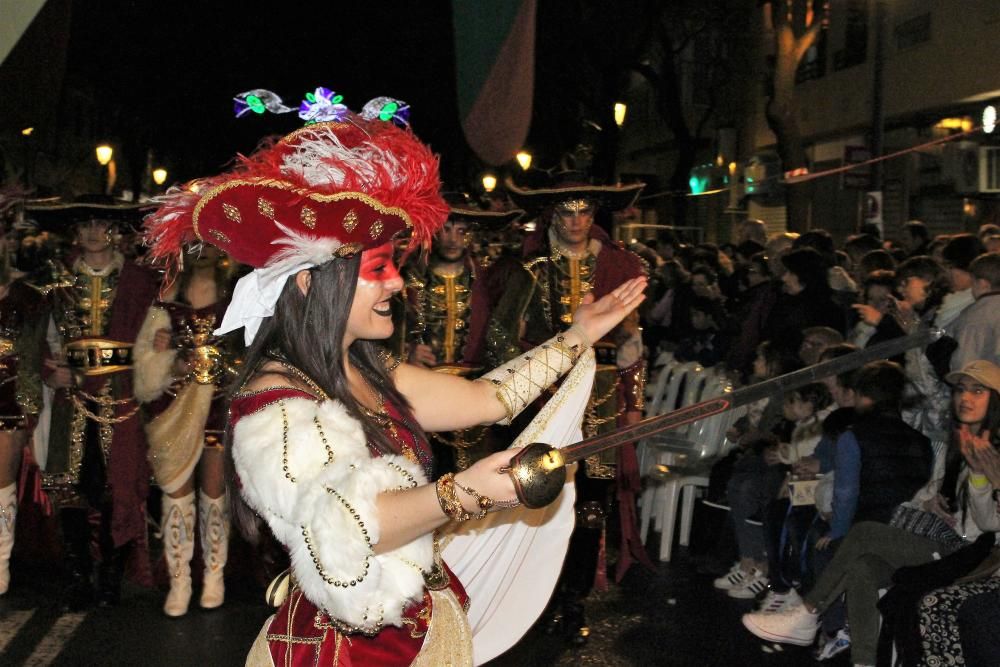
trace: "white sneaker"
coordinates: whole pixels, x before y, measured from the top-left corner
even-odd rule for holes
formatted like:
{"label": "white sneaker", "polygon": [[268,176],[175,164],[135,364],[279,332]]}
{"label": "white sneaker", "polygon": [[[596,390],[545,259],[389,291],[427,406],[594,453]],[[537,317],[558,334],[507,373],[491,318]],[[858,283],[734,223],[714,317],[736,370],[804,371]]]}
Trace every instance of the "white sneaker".
{"label": "white sneaker", "polygon": [[794,588],[790,588],[787,592],[776,592],[770,589],[758,608],[758,611],[766,613],[774,613],[795,607],[802,604],[802,599]]}
{"label": "white sneaker", "polygon": [[819,626],[818,614],[809,611],[802,605],[776,613],[755,612],[743,615],[742,620],[743,624],[751,633],[764,640],[780,643],[808,646],[813,643]]}
{"label": "white sneaker", "polygon": [[851,645],[849,631],[845,628],[840,628],[837,632],[835,636],[827,638],[815,655],[816,661],[823,661],[828,660],[841,653],[849,649]]}
{"label": "white sneaker", "polygon": [[753,599],[768,589],[769,578],[760,571],[754,567],[741,583],[727,590],[727,596],[738,599]]}
{"label": "white sneaker", "polygon": [[741,569],[740,563],[736,562],[726,574],[714,580],[713,585],[716,589],[725,590],[727,591],[742,584],[748,578],[749,573]]}

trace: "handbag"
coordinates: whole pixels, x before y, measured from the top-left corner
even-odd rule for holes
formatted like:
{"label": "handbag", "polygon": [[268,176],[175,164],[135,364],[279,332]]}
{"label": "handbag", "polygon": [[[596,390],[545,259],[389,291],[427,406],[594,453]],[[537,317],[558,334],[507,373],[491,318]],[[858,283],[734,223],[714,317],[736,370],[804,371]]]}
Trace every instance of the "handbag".
{"label": "handbag", "polygon": [[937,542],[947,549],[949,553],[967,545],[966,541],[950,526],[936,514],[903,505],[899,505],[895,508],[889,522],[890,526]]}

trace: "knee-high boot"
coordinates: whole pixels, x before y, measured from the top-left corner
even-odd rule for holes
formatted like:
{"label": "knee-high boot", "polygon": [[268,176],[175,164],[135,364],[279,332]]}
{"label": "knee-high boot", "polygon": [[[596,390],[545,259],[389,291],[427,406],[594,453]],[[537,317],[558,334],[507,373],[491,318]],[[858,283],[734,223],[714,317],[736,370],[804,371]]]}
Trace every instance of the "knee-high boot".
{"label": "knee-high boot", "polygon": [[203,585],[200,600],[200,607],[207,609],[217,608],[223,604],[225,595],[224,568],[227,560],[230,522],[227,498],[225,494],[218,498],[212,498],[199,491],[199,530],[204,563]]}
{"label": "knee-high boot", "polygon": [[9,562],[14,542],[15,526],[17,510],[17,503],[16,482],[0,490],[0,595],[6,593],[9,587],[10,577]]}
{"label": "knee-high boot", "polygon": [[180,498],[172,498],[164,493],[162,500],[162,514],[161,521],[164,544],[164,553],[170,576],[170,588],[164,604],[163,611],[169,617],[179,617],[187,613],[192,593],[192,582],[190,565],[194,549],[194,534],[195,510],[194,491]]}

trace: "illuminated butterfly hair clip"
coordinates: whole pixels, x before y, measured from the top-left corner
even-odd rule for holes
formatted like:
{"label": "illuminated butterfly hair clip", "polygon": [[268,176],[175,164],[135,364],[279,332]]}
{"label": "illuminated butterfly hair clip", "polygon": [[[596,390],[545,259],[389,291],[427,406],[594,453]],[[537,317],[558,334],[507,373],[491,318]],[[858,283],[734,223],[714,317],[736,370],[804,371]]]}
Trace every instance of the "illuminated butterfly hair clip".
{"label": "illuminated butterfly hair clip", "polygon": [[[300,118],[308,125],[321,122],[342,121],[351,113],[347,106],[343,104],[343,96],[325,87],[317,87],[315,91],[307,92],[297,109],[285,105],[278,95],[266,89],[255,89],[238,94],[234,98],[234,111],[238,119],[250,113],[261,115],[265,113],[284,114],[297,110]],[[401,127],[409,126],[410,106],[401,100],[383,96],[375,98],[366,103],[359,115],[366,120],[380,120],[393,123]]]}

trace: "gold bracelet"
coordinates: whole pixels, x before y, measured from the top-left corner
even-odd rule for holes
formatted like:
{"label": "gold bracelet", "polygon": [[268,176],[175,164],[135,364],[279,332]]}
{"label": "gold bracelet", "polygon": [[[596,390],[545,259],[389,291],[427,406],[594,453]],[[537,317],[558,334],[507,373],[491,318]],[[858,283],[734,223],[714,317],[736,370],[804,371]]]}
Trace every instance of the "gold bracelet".
{"label": "gold bracelet", "polygon": [[481,494],[474,489],[461,484],[456,479],[454,483],[456,487],[471,496],[475,499],[480,510],[475,516],[476,519],[481,519],[485,517],[487,513],[501,510],[510,509],[518,506],[522,503],[516,499],[505,501],[498,501]]}
{"label": "gold bracelet", "polygon": [[456,484],[453,473],[447,473],[439,478],[435,484],[437,497],[442,510],[445,515],[451,519],[460,522],[468,521],[473,516],[467,512],[457,496],[456,489]]}
{"label": "gold bracelet", "polygon": [[475,519],[480,520],[484,518],[489,511],[494,505],[494,500],[481,494],[474,489],[463,485],[454,479],[454,485],[461,490],[475,499],[479,510],[474,516]]}

